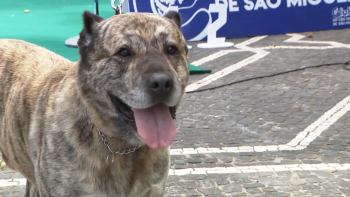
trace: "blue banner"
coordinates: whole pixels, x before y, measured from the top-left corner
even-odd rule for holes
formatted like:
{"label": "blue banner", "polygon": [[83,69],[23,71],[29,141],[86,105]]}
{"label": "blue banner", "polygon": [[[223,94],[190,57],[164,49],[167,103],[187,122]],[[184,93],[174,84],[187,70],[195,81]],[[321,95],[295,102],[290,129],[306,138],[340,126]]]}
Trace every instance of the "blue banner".
{"label": "blue banner", "polygon": [[218,37],[234,38],[241,37],[278,34],[337,29],[346,28],[350,28],[350,0],[129,0],[129,8],[131,12],[151,12],[163,15],[170,10],[175,10],[180,12],[183,20],[182,29],[186,39],[190,41],[194,41],[206,39],[207,33],[207,28],[218,19],[218,12],[210,12],[209,8],[211,4],[224,4],[227,9],[221,10],[227,12],[227,21],[217,32]]}

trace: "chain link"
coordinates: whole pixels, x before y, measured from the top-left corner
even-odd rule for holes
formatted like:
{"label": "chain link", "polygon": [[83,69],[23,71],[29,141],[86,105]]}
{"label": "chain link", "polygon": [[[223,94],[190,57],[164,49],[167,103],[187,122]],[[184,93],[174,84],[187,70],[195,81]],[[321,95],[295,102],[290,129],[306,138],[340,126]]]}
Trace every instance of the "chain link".
{"label": "chain link", "polygon": [[[100,131],[98,127],[97,128],[97,129],[101,138],[101,139],[106,147],[107,147],[111,155],[115,154],[124,155],[129,154],[134,152],[142,146],[138,146],[127,150],[119,151],[113,151],[110,147],[107,140],[105,135]],[[108,161],[108,157],[107,155],[107,159]]]}

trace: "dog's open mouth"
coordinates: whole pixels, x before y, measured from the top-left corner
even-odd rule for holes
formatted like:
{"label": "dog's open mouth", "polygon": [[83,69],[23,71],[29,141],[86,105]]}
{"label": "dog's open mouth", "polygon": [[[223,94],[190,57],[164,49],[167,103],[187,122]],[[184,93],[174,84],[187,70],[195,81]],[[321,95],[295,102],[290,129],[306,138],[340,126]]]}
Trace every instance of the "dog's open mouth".
{"label": "dog's open mouth", "polygon": [[[110,95],[112,101],[114,105],[116,112],[119,116],[122,121],[127,122],[135,122],[135,120],[134,113],[132,108],[122,101],[117,97],[112,95]],[[176,108],[175,106],[173,107],[169,107],[169,110],[171,115],[173,119],[176,119]]]}
{"label": "dog's open mouth", "polygon": [[173,120],[176,118],[176,107],[169,107],[163,103],[159,103],[149,108],[145,109],[138,109],[132,108],[118,98],[112,95],[110,95],[112,101],[115,107],[116,112],[119,116],[122,121],[131,123],[135,122],[137,129],[138,134],[144,139],[148,146],[155,149],[164,148],[169,147],[175,138],[176,130],[175,124]]}

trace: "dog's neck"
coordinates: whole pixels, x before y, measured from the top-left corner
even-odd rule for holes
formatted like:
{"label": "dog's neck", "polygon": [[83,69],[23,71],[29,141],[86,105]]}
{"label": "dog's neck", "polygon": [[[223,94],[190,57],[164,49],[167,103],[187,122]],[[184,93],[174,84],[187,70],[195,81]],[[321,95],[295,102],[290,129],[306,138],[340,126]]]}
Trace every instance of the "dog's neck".
{"label": "dog's neck", "polygon": [[[58,103],[58,107],[59,106],[63,107],[59,111],[65,112],[74,109],[73,113],[69,113],[70,117],[66,118],[70,128],[74,128],[76,130],[80,130],[76,133],[82,133],[83,136],[77,136],[73,135],[73,140],[78,144],[83,144],[87,149],[82,151],[85,151],[87,155],[95,154],[98,155],[101,162],[105,162],[107,157],[110,152],[108,148],[102,140],[98,130],[99,127],[100,131],[105,137],[111,150],[123,152],[138,146],[138,144],[128,142],[121,140],[117,137],[109,134],[109,132],[104,128],[107,128],[106,123],[101,117],[97,110],[90,105],[87,100],[82,97],[78,86],[76,82],[77,78],[77,68],[78,64],[74,64],[74,67],[68,70],[67,73],[60,86],[65,91],[69,91],[73,94],[66,94],[69,95],[62,99],[63,103],[62,104]],[[137,154],[137,150],[135,152],[130,154]]]}

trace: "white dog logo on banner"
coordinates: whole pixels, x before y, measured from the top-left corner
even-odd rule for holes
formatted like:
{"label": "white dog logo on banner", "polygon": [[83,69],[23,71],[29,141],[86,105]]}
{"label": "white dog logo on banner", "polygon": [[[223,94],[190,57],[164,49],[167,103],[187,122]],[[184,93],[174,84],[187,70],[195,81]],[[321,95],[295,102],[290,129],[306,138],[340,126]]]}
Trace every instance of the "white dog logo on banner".
{"label": "white dog logo on banner", "polygon": [[[181,10],[194,9],[193,7],[194,7],[199,0],[154,0],[150,0],[150,4],[152,9],[152,12],[155,13],[162,15],[166,14],[169,10],[177,11],[181,13]],[[195,18],[198,13],[203,12],[207,13],[209,18],[207,23],[205,27],[203,27],[202,31],[195,36],[187,40],[192,41],[198,41],[204,39],[207,35],[207,31],[210,25],[213,23],[211,13],[209,12],[209,8],[210,2],[208,2],[208,7],[206,8],[199,8],[195,11],[192,11],[193,13],[191,17],[186,21],[183,21],[182,27],[184,27],[190,24],[193,19]],[[228,1],[226,0],[215,0],[215,4],[222,3],[228,6]],[[134,9],[137,13],[138,10],[137,5],[137,1],[133,0]],[[186,1],[186,6],[184,6],[184,2]]]}

